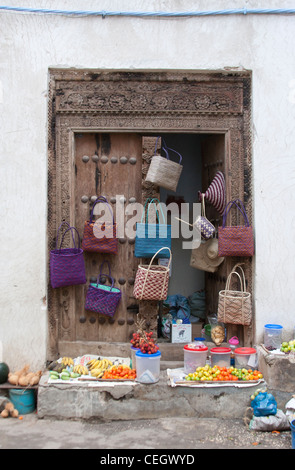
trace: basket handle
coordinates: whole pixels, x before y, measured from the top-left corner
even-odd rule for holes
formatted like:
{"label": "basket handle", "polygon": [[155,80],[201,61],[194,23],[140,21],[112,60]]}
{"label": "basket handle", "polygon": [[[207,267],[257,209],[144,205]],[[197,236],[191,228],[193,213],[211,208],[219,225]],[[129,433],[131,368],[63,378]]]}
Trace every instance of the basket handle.
{"label": "basket handle", "polygon": [[166,155],[166,157],[169,161],[170,159],[169,154],[168,150],[169,150],[175,153],[179,156],[179,161],[178,163],[180,164],[182,160],[182,157],[180,153],[173,149],[168,147],[167,146],[164,140],[165,139],[161,139],[163,140],[163,147],[162,147]]}
{"label": "basket handle", "polygon": [[170,248],[168,247],[163,247],[161,248],[156,252],[152,258],[148,267],[148,271],[149,271],[154,259],[158,254],[159,253],[163,250],[168,250],[170,254],[169,261],[167,267],[168,269],[170,266],[172,258],[172,254]]}
{"label": "basket handle", "polygon": [[71,231],[72,237],[74,244],[74,248],[77,248],[75,242],[72,230],[75,230],[78,236],[78,249],[80,249],[80,237],[78,231],[75,227],[69,227],[64,233],[62,237],[60,245],[59,250],[61,250],[61,247],[65,236],[68,231]]}
{"label": "basket handle", "polygon": [[[227,216],[233,205],[237,205],[236,206],[242,214],[244,218],[245,224],[245,226],[249,227],[249,222],[244,205],[243,204],[239,199],[235,199],[237,200],[230,201],[227,205],[224,211],[223,216],[223,221],[222,226],[224,229],[226,222],[226,220]],[[239,205],[240,203],[240,207]]]}
{"label": "basket handle", "polygon": [[[64,221],[60,224],[60,225],[57,231],[56,244],[56,249],[58,249],[58,243],[59,233],[62,226],[65,225],[69,228],[70,228],[70,224],[68,222]],[[74,237],[72,232],[71,231],[72,235],[73,243],[75,243],[74,241]]]}
{"label": "basket handle", "polygon": [[[244,272],[241,266],[241,264],[236,264],[229,275],[226,282],[225,291],[228,291],[229,289],[231,278],[233,274],[236,274],[238,277],[240,281],[241,289],[242,292],[246,292],[246,285]],[[238,267],[241,271],[242,275],[240,275],[236,270]]]}
{"label": "basket handle", "polygon": [[100,275],[102,274],[100,274],[97,279],[97,285],[96,283],[97,287],[101,278],[101,277],[105,276],[103,277],[108,277],[112,284],[111,286],[111,290],[113,289],[114,285],[114,278],[112,276],[105,274]]}
{"label": "basket handle", "polygon": [[103,275],[104,275],[106,274],[102,274],[102,268],[105,263],[108,265],[109,271],[109,275],[111,278],[111,271],[110,264],[108,260],[104,260],[101,264],[100,266],[99,277]]}
{"label": "basket handle", "polygon": [[[157,254],[164,249],[168,249],[170,253],[169,264],[168,262],[167,270],[165,274],[165,279],[166,281],[166,276],[169,275],[169,269],[171,261],[172,255],[171,250],[167,247],[162,247],[162,248],[158,250],[152,258],[148,267],[147,272],[145,277],[144,282],[142,289],[141,298],[142,298],[144,292],[147,279],[152,263]],[[163,292],[165,287],[165,282],[163,282],[161,297],[163,296]]]}
{"label": "basket handle", "polygon": [[99,196],[95,201],[92,208],[90,217],[89,224],[93,222],[93,215],[94,209],[96,204],[100,202],[105,203],[107,206],[113,219],[113,224],[114,222],[114,218],[113,211],[107,200],[104,196]]}

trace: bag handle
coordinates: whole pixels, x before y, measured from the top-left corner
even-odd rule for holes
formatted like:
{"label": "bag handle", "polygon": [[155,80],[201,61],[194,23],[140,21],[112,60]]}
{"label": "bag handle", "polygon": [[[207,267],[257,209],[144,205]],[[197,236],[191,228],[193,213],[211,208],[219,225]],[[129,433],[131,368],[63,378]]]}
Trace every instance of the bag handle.
{"label": "bag handle", "polygon": [[[59,232],[62,226],[65,225],[69,228],[70,228],[70,224],[68,222],[64,221],[60,224],[60,225],[57,231],[56,244],[56,249],[58,249],[58,244]],[[74,245],[75,243],[73,233],[71,232]]]}
{"label": "bag handle", "polygon": [[[155,204],[154,200],[155,201],[157,201],[160,205],[160,210],[162,215],[163,221],[164,224],[165,222],[165,218],[164,214],[160,201],[156,198],[148,198],[145,203],[144,208],[141,219],[141,223],[143,222],[144,214],[145,216],[146,206],[148,205],[146,217],[145,223],[148,223],[148,217],[150,206],[151,204]],[[158,222],[160,223],[159,213],[158,212],[157,207],[156,209],[156,213]]]}
{"label": "bag handle", "polygon": [[100,266],[99,277],[103,276],[101,275],[106,275],[104,274],[102,274],[102,268],[105,263],[108,265],[109,271],[109,275],[111,278],[111,271],[110,264],[108,260],[104,260],[101,264]]}
{"label": "bag handle", "polygon": [[64,233],[62,237],[60,245],[59,250],[61,250],[61,247],[65,236],[68,231],[71,231],[72,237],[74,244],[74,248],[77,249],[74,238],[72,230],[75,230],[78,236],[78,249],[80,249],[80,237],[78,231],[75,227],[69,227]]}
{"label": "bag handle", "polygon": [[107,205],[111,215],[113,219],[113,224],[114,222],[114,217],[112,209],[107,200],[104,196],[99,196],[95,201],[93,204],[93,206],[91,212],[90,219],[88,223],[89,224],[93,222],[93,215],[94,209],[96,204],[100,202],[105,203]]}
{"label": "bag handle", "polygon": [[[224,229],[226,222],[226,220],[227,216],[233,205],[235,205],[239,210],[242,214],[244,218],[245,224],[245,226],[249,227],[249,222],[244,205],[243,204],[239,199],[237,199],[229,202],[226,207],[223,214],[223,221],[222,226]],[[241,207],[239,205],[240,203]]]}
{"label": "bag handle", "polygon": [[[235,274],[237,275],[240,281],[241,290],[242,292],[246,292],[246,288],[245,275],[243,270],[241,266],[241,264],[236,264],[229,275],[226,282],[225,291],[229,291],[230,290],[229,288],[232,275]],[[239,268],[241,272],[241,275],[237,272],[236,271],[237,268]]]}
{"label": "bag handle", "polygon": [[167,267],[169,269],[171,262],[172,258],[172,254],[170,248],[168,247],[163,247],[161,248],[156,252],[152,258],[148,267],[148,271],[149,270],[152,264],[154,259],[158,254],[159,253],[163,250],[168,250],[170,254],[169,261]]}
{"label": "bag handle", "polygon": [[[114,279],[113,277],[106,274],[104,274],[101,276],[108,277],[112,284],[111,286],[111,290],[113,289],[114,285]],[[96,283],[97,287],[100,281],[100,277],[99,275],[97,279],[97,285]]]}
{"label": "bag handle", "polygon": [[168,147],[167,146],[164,140],[165,139],[161,139],[163,140],[163,144],[164,144],[162,147],[166,155],[166,157],[169,161],[170,159],[169,154],[168,150],[169,150],[175,153],[179,156],[179,161],[178,163],[180,164],[182,160],[182,157],[180,153],[173,149]]}

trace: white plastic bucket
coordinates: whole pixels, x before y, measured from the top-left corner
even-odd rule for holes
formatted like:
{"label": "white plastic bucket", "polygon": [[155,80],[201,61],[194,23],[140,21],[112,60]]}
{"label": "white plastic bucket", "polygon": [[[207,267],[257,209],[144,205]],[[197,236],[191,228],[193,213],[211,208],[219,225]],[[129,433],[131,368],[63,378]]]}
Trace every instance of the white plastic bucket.
{"label": "white plastic bucket", "polygon": [[147,354],[143,353],[139,350],[135,352],[136,360],[136,376],[137,376],[136,380],[141,383],[145,383],[145,384],[158,382],[160,375],[160,362],[161,354],[159,350],[153,354]]}
{"label": "white plastic bucket", "polygon": [[283,328],[281,325],[275,324],[267,324],[265,325],[264,326],[264,345],[267,349],[271,350],[280,349],[282,341],[282,334]]}
{"label": "white plastic bucket", "polygon": [[230,367],[231,357],[231,348],[221,347],[213,347],[215,348],[211,348],[210,352],[211,358],[211,365],[212,367],[216,366],[225,367]]}

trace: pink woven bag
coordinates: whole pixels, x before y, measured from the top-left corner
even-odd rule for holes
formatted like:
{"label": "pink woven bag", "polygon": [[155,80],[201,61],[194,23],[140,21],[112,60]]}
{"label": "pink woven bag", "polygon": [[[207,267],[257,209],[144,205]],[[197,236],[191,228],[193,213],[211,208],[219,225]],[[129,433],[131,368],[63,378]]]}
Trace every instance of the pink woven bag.
{"label": "pink woven bag", "polygon": [[[228,202],[223,215],[223,221],[222,225],[218,230],[218,256],[224,257],[225,256],[233,256],[250,257],[254,255],[254,242],[253,229],[250,225],[248,219],[244,205],[239,199]],[[244,218],[245,224],[237,226],[226,226],[226,219],[229,212],[234,205],[235,205],[242,214]]]}

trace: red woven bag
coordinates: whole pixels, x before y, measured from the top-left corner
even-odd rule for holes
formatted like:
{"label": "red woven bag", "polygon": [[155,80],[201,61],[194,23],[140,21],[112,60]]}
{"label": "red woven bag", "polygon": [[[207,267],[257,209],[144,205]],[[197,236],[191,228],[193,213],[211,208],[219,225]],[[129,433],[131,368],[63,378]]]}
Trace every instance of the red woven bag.
{"label": "red woven bag", "polygon": [[[224,257],[225,256],[233,256],[250,257],[254,255],[254,242],[253,229],[249,223],[244,205],[239,199],[228,202],[223,215],[223,224],[218,230],[218,256]],[[229,212],[234,205],[237,207],[244,217],[245,224],[237,226],[226,226],[226,219]]]}

